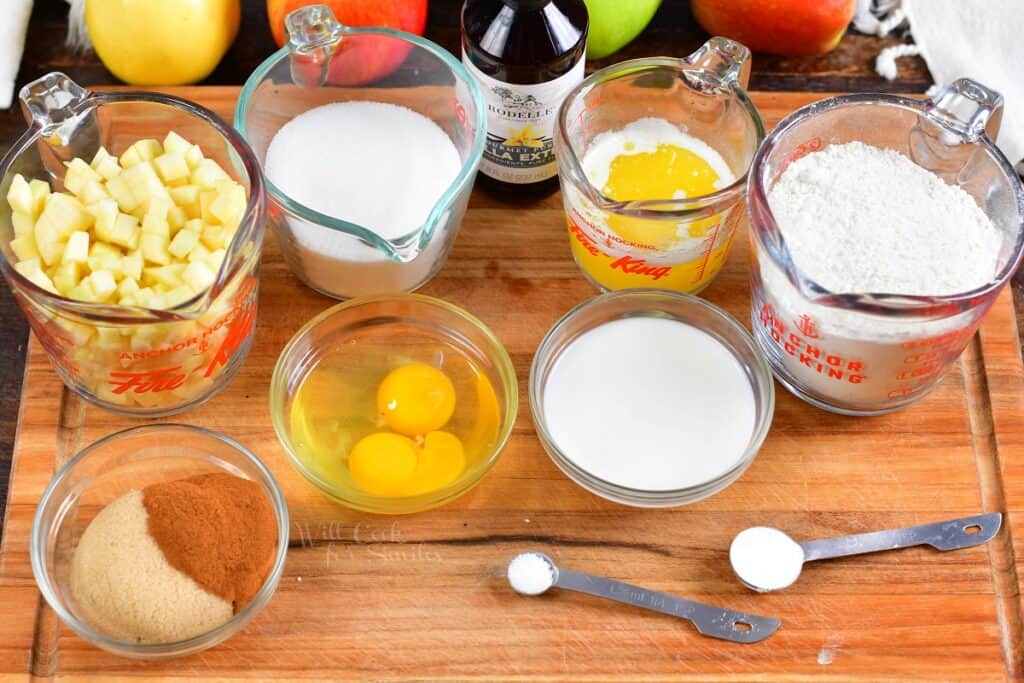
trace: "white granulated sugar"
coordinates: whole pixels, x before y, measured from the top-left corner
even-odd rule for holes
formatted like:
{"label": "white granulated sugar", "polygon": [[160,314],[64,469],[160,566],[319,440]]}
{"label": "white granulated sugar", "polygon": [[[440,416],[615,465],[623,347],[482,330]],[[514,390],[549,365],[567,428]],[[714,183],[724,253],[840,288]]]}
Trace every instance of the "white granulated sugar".
{"label": "white granulated sugar", "polygon": [[554,577],[551,565],[539,554],[534,552],[520,553],[510,562],[507,572],[507,577],[514,590],[525,595],[538,595],[549,589],[554,584]]}
{"label": "white granulated sugar", "polygon": [[764,592],[785,588],[794,583],[801,573],[804,557],[804,553],[801,546],[780,530],[769,527],[751,527],[740,532],[734,539],[730,547],[730,562],[737,576],[746,584],[756,590]]}
{"label": "white granulated sugar", "polygon": [[[462,163],[457,147],[434,121],[408,108],[380,102],[352,101],[325,105],[306,111],[285,124],[271,140],[263,166],[269,180],[290,199],[319,212],[363,227],[385,239],[396,239],[421,229],[438,200],[460,173]],[[317,288],[337,295],[348,296],[409,289],[421,284],[435,270],[444,254],[445,231],[440,228],[422,254],[408,263],[393,263],[384,253],[348,235],[288,215],[287,221],[294,235],[299,259],[307,280]]]}
{"label": "white granulated sugar", "polygon": [[946,182],[894,150],[880,149],[860,142],[833,145],[793,162],[768,194],[769,204],[797,267],[809,278],[834,293],[883,293],[913,295],[950,295],[965,292],[987,284],[995,275],[1002,238],[996,228],[967,192]]}

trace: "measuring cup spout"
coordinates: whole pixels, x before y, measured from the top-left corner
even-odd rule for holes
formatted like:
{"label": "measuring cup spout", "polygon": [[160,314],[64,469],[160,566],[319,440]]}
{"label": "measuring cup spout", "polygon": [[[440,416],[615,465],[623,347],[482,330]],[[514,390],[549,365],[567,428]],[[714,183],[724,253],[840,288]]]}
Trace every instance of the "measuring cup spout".
{"label": "measuring cup spout", "polygon": [[751,66],[751,54],[748,48],[741,44],[727,38],[716,36],[710,39],[694,52],[681,60],[683,76],[695,90],[703,92],[728,92],[735,87],[746,88],[749,81]]}
{"label": "measuring cup spout", "polygon": [[290,51],[291,73],[294,82],[302,87],[311,88],[322,86],[327,82],[331,58],[341,41],[346,28],[337,20],[329,7],[325,5],[310,5],[292,11],[285,17],[285,27],[289,37],[288,46]]}

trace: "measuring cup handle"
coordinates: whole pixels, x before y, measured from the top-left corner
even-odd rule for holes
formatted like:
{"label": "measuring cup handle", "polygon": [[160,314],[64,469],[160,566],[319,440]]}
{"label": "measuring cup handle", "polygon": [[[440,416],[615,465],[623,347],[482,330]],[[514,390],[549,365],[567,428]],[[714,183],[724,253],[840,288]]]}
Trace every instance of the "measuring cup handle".
{"label": "measuring cup handle", "polygon": [[27,121],[35,128],[39,129],[42,138],[52,138],[55,134],[59,138],[50,141],[56,144],[66,144],[82,118],[80,104],[89,98],[89,92],[61,72],[51,72],[25,85],[19,92],[22,110]]}
{"label": "measuring cup handle", "polygon": [[926,102],[924,114],[928,119],[950,132],[965,142],[975,142],[984,134],[994,141],[1001,125],[1003,109],[1003,98],[1001,94],[976,81],[966,78],[961,78],[944,88],[932,99]]}
{"label": "measuring cup handle", "polygon": [[288,45],[290,51],[292,81],[303,87],[310,88],[318,87],[327,82],[331,57],[342,39],[345,29],[327,5],[309,5],[290,12],[285,19],[285,27],[289,38]]}
{"label": "measuring cup handle", "polygon": [[702,90],[706,89],[727,91],[736,86],[745,89],[749,81],[751,66],[751,53],[747,47],[730,39],[719,36],[711,38],[693,53],[682,59],[684,75],[693,87]]}

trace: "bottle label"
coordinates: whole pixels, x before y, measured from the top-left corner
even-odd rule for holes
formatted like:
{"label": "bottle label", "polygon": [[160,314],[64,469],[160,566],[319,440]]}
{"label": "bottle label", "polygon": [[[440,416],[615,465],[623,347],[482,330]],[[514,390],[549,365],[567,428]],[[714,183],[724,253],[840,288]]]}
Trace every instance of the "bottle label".
{"label": "bottle label", "polygon": [[495,79],[479,70],[463,51],[462,62],[481,87],[487,114],[487,136],[480,169],[490,177],[513,184],[527,184],[546,180],[557,174],[553,143],[553,131],[559,107],[569,91],[583,80],[585,59],[581,58],[570,71],[555,79],[544,83],[527,85],[506,83]]}

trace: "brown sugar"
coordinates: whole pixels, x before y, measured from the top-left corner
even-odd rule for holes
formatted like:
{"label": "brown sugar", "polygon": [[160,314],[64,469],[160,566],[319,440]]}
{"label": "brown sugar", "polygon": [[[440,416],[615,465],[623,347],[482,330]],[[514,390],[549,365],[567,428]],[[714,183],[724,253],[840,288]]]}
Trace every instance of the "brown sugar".
{"label": "brown sugar", "polygon": [[147,486],[142,491],[143,503],[148,514],[148,531],[171,566],[189,576],[204,589],[230,603],[236,613],[250,601],[262,586],[273,564],[277,541],[277,527],[274,512],[264,492],[256,482],[225,473],[212,473]]}

